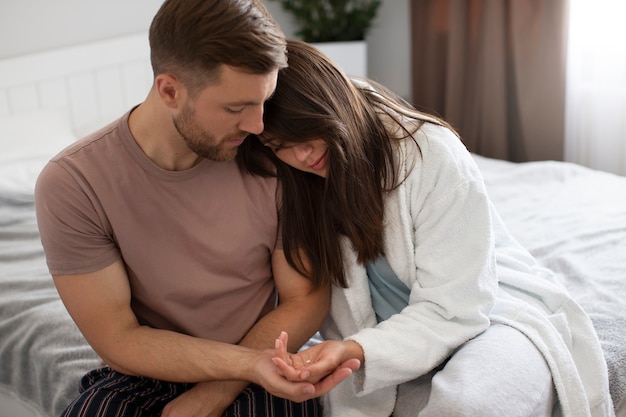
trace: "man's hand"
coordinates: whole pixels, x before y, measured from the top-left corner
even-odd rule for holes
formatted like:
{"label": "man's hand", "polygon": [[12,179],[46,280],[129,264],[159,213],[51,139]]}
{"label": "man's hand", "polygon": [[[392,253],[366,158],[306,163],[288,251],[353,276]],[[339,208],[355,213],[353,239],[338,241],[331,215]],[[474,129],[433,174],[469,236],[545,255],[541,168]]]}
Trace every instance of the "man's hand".
{"label": "man's hand", "polygon": [[[309,382],[316,385],[319,389],[328,391],[360,367],[364,355],[359,345],[351,341],[344,342],[338,341],[325,341],[305,350],[295,354],[291,354],[286,350],[288,335],[283,331],[276,342],[273,361],[281,375],[288,380],[294,382]],[[344,375],[349,370],[348,374]]]}

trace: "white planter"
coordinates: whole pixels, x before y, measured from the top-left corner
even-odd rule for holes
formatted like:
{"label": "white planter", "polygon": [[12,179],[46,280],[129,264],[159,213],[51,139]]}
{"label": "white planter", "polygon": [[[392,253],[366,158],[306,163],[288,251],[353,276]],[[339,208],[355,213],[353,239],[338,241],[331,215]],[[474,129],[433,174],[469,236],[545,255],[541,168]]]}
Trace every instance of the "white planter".
{"label": "white planter", "polygon": [[327,55],[345,71],[349,75],[367,77],[367,46],[366,41],[349,41],[345,42],[334,42],[314,43],[312,44]]}

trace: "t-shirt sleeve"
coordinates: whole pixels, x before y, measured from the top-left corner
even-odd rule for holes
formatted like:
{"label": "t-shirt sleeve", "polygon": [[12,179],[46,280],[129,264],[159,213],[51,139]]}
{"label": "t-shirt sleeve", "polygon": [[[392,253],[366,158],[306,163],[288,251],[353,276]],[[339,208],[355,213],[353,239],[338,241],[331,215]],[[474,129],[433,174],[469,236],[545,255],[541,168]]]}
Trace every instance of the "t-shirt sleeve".
{"label": "t-shirt sleeve", "polygon": [[54,275],[87,273],[97,271],[111,264],[121,257],[104,212],[99,206],[98,201],[86,181],[82,180],[79,173],[70,172],[56,161],[48,163],[39,176],[35,191],[35,202],[38,226],[49,270]]}

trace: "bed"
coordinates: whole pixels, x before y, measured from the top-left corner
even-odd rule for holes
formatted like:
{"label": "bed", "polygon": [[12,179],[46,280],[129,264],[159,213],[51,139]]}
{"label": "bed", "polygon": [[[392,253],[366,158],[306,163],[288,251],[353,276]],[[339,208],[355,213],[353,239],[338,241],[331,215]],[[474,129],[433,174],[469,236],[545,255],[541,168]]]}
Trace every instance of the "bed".
{"label": "bed", "polygon": [[[80,136],[116,118],[143,99],[151,83],[146,34],[140,33],[102,41],[0,61],[0,417],[56,417],[75,395],[80,377],[99,363],[98,358],[85,341],[62,305],[47,269],[38,234],[33,205],[33,188],[38,172],[50,156]],[[537,257],[541,263],[555,272],[590,316],[599,335],[609,370],[611,392],[618,417],[626,417],[626,178],[564,162],[547,161],[516,164],[474,155],[483,174],[491,197],[512,234]]]}

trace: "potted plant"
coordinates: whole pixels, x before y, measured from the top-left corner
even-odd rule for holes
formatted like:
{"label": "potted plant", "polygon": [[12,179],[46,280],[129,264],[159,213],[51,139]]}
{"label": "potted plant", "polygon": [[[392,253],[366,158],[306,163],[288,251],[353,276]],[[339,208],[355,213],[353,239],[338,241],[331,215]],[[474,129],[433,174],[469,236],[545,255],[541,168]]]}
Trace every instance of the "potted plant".
{"label": "potted plant", "polygon": [[269,0],[280,3],[283,9],[292,15],[298,28],[296,35],[306,42],[313,43],[338,63],[348,74],[365,76],[367,56],[365,40],[365,36],[370,29],[382,0]]}

